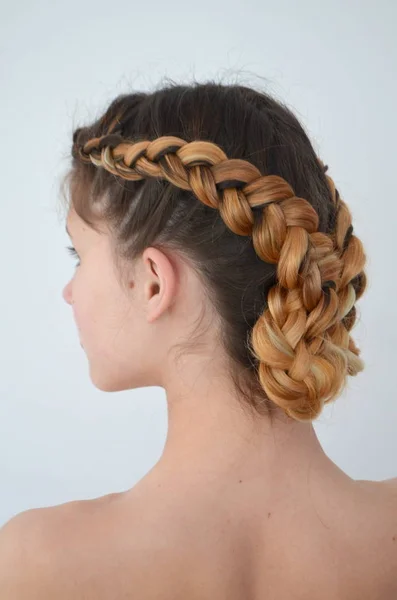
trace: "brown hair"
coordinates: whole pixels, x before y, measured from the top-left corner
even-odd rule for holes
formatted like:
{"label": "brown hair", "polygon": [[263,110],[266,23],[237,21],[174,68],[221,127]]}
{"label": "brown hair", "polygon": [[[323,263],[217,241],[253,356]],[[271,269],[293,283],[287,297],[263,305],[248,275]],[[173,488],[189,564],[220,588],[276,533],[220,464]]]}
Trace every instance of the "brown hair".
{"label": "brown hair", "polygon": [[[361,241],[353,233],[351,216],[303,128],[289,108],[266,93],[243,85],[227,85],[211,81],[186,85],[172,83],[150,93],[119,94],[96,121],[73,132],[72,165],[61,185],[67,184],[73,207],[81,218],[93,228],[102,220],[111,230],[116,257],[132,262],[149,246],[176,252],[196,270],[221,322],[220,338],[230,363],[230,374],[244,404],[262,415],[277,404],[288,416],[301,421],[316,419],[324,405],[337,397],[345,385],[347,375],[356,375],[364,366],[350,332],[356,320],[356,303],[366,289],[365,256]],[[185,353],[199,340],[189,337],[182,349]]]}

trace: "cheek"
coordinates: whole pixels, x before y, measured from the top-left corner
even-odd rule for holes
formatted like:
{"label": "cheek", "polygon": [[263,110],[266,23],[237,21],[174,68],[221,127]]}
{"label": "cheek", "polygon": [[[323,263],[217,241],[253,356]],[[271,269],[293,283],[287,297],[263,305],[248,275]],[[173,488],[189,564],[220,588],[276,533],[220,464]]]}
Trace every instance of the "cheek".
{"label": "cheek", "polygon": [[74,319],[77,329],[79,333],[80,334],[83,327],[84,317],[84,310],[82,310],[82,308],[81,304],[78,299],[76,299],[74,304],[73,305],[73,313]]}
{"label": "cheek", "polygon": [[81,269],[76,275],[74,283],[73,296],[74,302],[73,306],[74,320],[80,336],[81,341],[87,345],[101,343],[101,338],[107,334],[107,331],[110,327],[110,335],[112,331],[115,306],[117,309],[117,298],[113,298],[113,293],[112,282],[107,279],[106,275],[103,271],[99,274],[97,270],[91,270],[87,268],[85,270]]}
{"label": "cheek", "polygon": [[96,295],[92,285],[80,270],[76,274],[73,283],[73,304],[72,304],[74,320],[77,328],[80,334],[85,332],[89,327],[90,321],[96,316],[92,313],[95,305],[92,297]]}
{"label": "cheek", "polygon": [[[82,264],[76,272],[73,281],[72,297],[74,302],[73,307],[74,320],[79,333],[80,341],[91,357],[99,355],[106,355],[119,345],[123,347],[125,343],[124,337],[128,328],[129,322],[134,312],[130,300],[120,288],[118,283],[114,276],[112,263],[107,260],[107,256],[101,257],[86,254],[82,259]],[[100,268],[97,267],[100,261]]]}

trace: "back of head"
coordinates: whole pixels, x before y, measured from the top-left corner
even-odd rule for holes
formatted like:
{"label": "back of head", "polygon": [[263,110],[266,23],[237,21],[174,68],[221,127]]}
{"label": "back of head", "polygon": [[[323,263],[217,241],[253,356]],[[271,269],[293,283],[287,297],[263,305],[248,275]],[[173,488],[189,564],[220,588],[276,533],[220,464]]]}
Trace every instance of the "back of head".
{"label": "back of head", "polygon": [[[362,243],[353,233],[350,214],[298,119],[286,106],[265,93],[245,86],[211,82],[186,85],[171,84],[151,92],[118,95],[98,120],[73,132],[72,167],[66,178],[75,211],[92,227],[104,220],[112,231],[116,256],[133,262],[149,246],[175,251],[188,260],[199,275],[221,322],[221,342],[230,361],[230,374],[245,405],[263,415],[277,405],[290,417],[300,421],[315,420],[326,403],[335,399],[345,386],[347,375],[356,375],[364,366],[350,333],[356,318],[356,303],[366,288],[365,259]],[[184,352],[196,341],[190,338],[183,347]]]}

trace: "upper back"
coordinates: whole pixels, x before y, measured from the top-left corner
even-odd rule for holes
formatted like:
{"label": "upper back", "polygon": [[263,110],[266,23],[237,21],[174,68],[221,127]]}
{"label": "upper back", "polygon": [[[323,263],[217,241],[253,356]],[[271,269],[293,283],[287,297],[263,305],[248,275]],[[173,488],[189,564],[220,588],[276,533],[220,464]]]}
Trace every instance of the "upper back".
{"label": "upper back", "polygon": [[208,599],[249,600],[291,597],[310,600],[321,596],[322,600],[359,598],[363,600],[376,598],[388,600],[397,597],[397,486],[383,482],[361,481],[348,492],[339,492],[326,503],[296,501],[287,505],[269,498],[247,497],[244,502],[225,491],[225,497],[189,493],[172,497],[172,489],[164,486],[138,486],[129,493],[113,494],[93,500],[69,503],[54,508],[48,522],[48,545],[52,559],[53,579],[58,600],[64,598],[106,600],[122,598],[204,600]]}

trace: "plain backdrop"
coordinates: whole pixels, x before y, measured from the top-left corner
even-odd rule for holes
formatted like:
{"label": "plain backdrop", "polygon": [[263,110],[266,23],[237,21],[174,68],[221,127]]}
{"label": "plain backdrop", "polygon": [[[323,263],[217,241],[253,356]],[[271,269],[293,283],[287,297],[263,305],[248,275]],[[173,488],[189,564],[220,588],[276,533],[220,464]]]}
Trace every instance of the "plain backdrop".
{"label": "plain backdrop", "polygon": [[61,291],[73,273],[74,260],[64,249],[69,243],[58,207],[59,180],[68,167],[73,129],[95,118],[118,93],[151,89],[166,77],[181,83],[214,79],[261,87],[289,105],[304,125],[344,199],[352,210],[355,233],[362,239],[368,256],[367,273],[370,282],[366,294],[357,304],[359,318],[353,333],[367,368],[349,382],[345,392],[313,423],[326,453],[353,478],[379,480],[397,475],[397,404],[395,380],[397,335],[396,308],[397,289],[395,260],[397,205],[396,175],[397,103],[397,44],[396,40],[397,6],[394,0],[272,1],[261,0],[241,2],[202,0],[198,3],[175,2],[131,2],[23,0],[13,4],[2,0],[0,19],[0,111],[1,233],[0,524],[23,510],[94,497],[129,488],[151,468],[161,454],[167,431],[167,409],[164,389],[155,387],[112,393],[101,392],[90,382],[87,361],[72,319],[72,309],[63,300]]}

